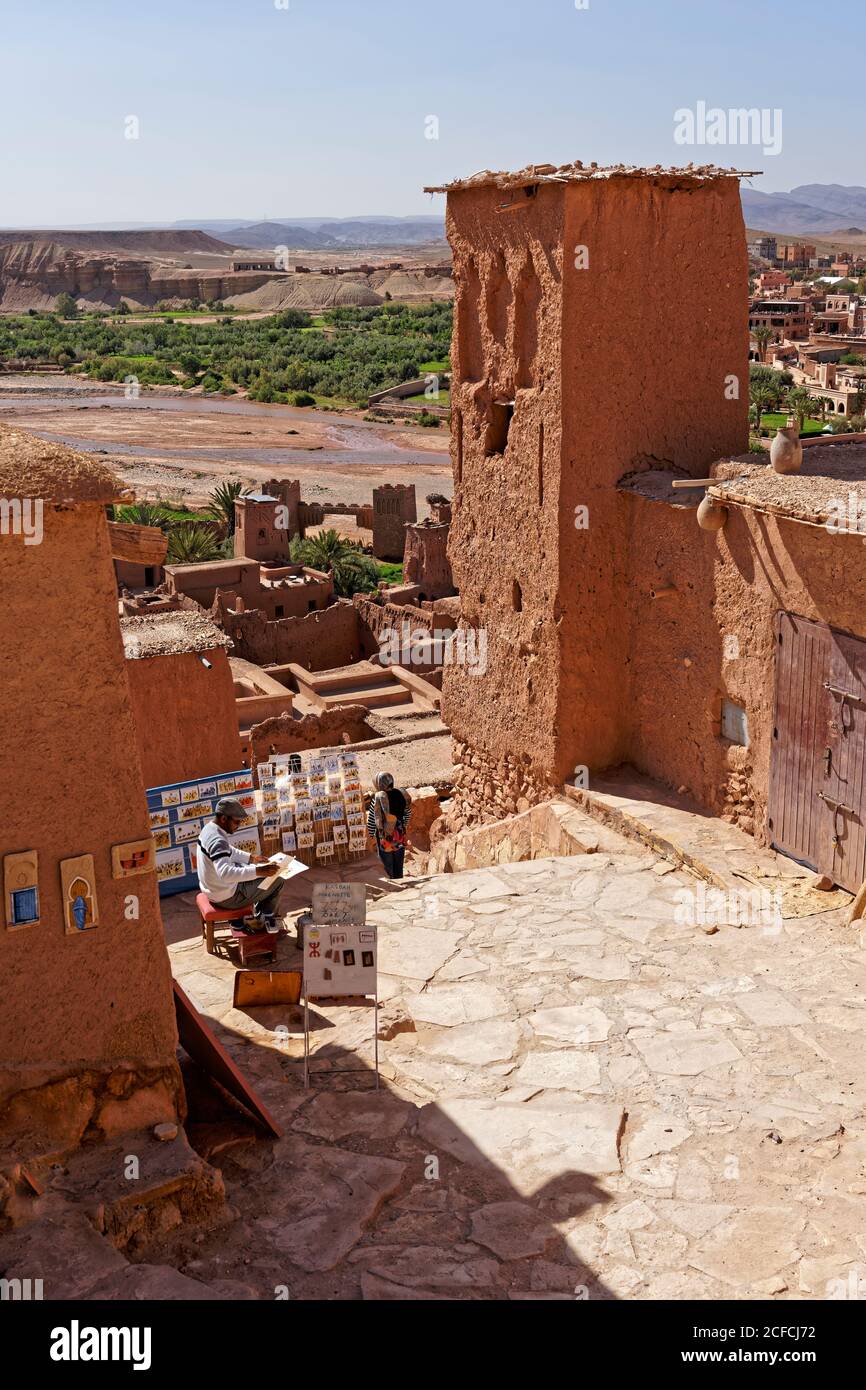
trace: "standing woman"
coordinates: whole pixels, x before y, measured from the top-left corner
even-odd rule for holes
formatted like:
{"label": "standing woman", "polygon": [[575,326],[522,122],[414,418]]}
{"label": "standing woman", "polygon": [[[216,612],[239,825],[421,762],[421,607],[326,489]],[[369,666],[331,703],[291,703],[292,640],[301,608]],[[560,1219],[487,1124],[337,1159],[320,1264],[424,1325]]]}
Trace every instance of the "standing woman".
{"label": "standing woman", "polygon": [[368,832],[375,839],[379,857],[390,879],[403,878],[403,865],[407,841],[406,834],[411,808],[411,798],[409,794],[394,787],[394,777],[388,772],[377,773],[375,781],[376,790],[372,799],[368,816]]}

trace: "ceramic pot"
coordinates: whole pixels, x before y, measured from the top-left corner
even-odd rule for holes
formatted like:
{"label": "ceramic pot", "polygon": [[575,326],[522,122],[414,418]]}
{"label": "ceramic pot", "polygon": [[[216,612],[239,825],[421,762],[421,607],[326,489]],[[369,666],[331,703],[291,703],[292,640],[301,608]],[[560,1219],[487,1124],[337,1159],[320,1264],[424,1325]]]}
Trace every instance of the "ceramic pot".
{"label": "ceramic pot", "polygon": [[780,474],[792,474],[800,471],[803,458],[803,449],[796,422],[793,417],[788,417],[788,423],[779,429],[772,441],[770,451],[770,459],[773,470]]}
{"label": "ceramic pot", "polygon": [[727,520],[729,510],[714,497],[705,494],[697,510],[697,517],[698,525],[703,529],[710,531],[717,531],[723,528]]}

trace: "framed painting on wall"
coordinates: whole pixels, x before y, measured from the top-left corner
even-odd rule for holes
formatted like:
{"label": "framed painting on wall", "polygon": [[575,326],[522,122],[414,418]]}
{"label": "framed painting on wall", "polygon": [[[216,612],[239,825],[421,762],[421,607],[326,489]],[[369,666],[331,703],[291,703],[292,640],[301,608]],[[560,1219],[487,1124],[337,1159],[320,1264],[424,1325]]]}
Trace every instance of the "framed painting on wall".
{"label": "framed painting on wall", "polygon": [[61,883],[61,897],[66,935],[74,935],[95,928],[99,922],[93,855],[85,855],[61,861],[60,865]]}
{"label": "framed painting on wall", "polygon": [[119,879],[138,875],[154,871],[155,865],[153,837],[112,846],[112,868],[113,878]]}
{"label": "framed painting on wall", "polygon": [[6,909],[6,926],[10,931],[39,924],[40,918],[38,879],[38,853],[34,850],[7,855],[4,859],[4,885]]}

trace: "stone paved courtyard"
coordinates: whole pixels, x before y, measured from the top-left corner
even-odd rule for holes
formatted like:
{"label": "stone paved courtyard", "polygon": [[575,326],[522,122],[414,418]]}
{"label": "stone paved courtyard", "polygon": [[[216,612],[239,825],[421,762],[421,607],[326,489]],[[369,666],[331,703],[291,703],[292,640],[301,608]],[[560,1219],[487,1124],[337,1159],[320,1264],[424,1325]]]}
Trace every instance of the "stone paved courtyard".
{"label": "stone paved courtyard", "polygon": [[[339,1069],[303,1091],[301,1012],[290,1008],[232,1009],[232,964],[203,952],[191,897],[163,901],[174,973],[286,1130],[284,1139],[225,1149],[211,1160],[222,1166],[230,1207],[225,1226],[205,1234],[171,1235],[158,1257],[205,1284],[229,1280],[250,1297],[333,1298],[660,1298],[824,1297],[866,1293],[866,949],[840,910],[782,921],[779,928],[722,926],[712,934],[682,920],[682,892],[700,887],[693,876],[616,836],[616,850],[410,881],[368,907],[380,930],[380,1091],[373,1090],[371,1061],[372,1007],[315,1007],[315,1064]],[[298,960],[292,940],[281,944],[281,967]]]}

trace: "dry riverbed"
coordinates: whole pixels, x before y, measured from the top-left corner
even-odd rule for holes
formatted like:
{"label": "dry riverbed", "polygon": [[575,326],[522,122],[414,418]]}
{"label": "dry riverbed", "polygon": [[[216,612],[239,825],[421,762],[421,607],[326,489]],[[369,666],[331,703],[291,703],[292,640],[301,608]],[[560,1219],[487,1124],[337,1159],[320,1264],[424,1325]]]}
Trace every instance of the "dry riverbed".
{"label": "dry riverbed", "polygon": [[0,394],[0,421],[109,457],[116,471],[141,499],[171,498],[192,505],[202,504],[218,483],[232,477],[253,485],[274,478],[299,478],[305,501],[370,502],[372,488],[386,482],[414,482],[422,516],[427,492],[452,492],[447,428],[436,431],[365,421],[358,415],[329,413],[253,402],[150,393],[129,401],[118,387],[85,385],[64,377],[4,377]]}

